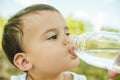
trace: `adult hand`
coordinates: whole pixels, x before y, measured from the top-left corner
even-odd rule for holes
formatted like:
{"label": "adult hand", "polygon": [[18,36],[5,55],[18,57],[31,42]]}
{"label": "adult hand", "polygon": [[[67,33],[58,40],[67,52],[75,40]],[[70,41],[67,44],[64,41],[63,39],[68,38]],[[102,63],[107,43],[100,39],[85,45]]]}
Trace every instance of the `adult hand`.
{"label": "adult hand", "polygon": [[108,71],[108,75],[110,78],[114,78],[118,76],[118,73],[112,71]]}

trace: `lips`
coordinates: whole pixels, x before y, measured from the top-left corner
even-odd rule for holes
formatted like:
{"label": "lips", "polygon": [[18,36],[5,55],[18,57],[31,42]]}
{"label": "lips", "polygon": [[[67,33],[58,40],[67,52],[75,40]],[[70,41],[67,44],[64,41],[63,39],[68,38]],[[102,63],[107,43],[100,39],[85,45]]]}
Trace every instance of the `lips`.
{"label": "lips", "polygon": [[71,51],[70,49],[69,53],[72,57],[74,60],[77,56],[72,49]]}

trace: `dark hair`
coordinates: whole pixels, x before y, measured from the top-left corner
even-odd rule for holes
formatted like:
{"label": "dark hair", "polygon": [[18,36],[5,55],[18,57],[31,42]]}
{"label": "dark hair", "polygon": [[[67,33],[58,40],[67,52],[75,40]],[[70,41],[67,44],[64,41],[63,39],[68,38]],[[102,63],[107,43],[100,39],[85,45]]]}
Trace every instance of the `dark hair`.
{"label": "dark hair", "polygon": [[22,23],[23,25],[22,19],[20,19],[21,17],[30,13],[37,11],[41,11],[46,10],[55,11],[59,13],[60,13],[58,10],[51,6],[46,4],[36,4],[31,6],[30,6],[20,11],[12,17],[9,19],[7,23],[4,27],[2,38],[2,45],[3,49],[11,63],[14,64],[13,61],[15,54],[19,53],[20,52],[24,52],[22,48],[22,42],[23,32],[22,27],[23,27]]}

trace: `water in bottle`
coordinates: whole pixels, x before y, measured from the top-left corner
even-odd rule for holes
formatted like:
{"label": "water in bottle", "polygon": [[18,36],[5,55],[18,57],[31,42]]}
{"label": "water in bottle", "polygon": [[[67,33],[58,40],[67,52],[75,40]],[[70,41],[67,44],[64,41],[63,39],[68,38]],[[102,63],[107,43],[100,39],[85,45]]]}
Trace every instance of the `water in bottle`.
{"label": "water in bottle", "polygon": [[110,32],[90,32],[80,35],[74,35],[71,37],[71,41],[75,46],[75,52],[78,57],[83,60],[87,63],[97,67],[104,68],[110,70],[115,71],[119,73],[120,73],[120,33]]}

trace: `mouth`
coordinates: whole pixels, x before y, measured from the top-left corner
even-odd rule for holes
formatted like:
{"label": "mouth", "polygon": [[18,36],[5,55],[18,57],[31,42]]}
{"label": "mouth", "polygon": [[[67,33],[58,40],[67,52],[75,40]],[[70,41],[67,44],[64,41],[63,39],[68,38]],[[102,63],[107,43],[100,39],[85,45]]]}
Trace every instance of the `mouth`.
{"label": "mouth", "polygon": [[77,56],[73,50],[70,50],[69,53],[71,55],[72,59],[78,58],[77,57]]}

